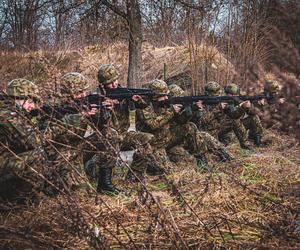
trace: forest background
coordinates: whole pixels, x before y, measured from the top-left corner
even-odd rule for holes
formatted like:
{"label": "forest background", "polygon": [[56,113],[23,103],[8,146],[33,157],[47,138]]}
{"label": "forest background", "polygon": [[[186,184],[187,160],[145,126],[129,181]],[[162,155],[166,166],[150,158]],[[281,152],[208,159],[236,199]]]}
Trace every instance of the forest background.
{"label": "forest background", "polygon": [[[269,148],[261,149],[255,154],[248,154],[234,145],[229,150],[239,157],[229,165],[218,165],[214,172],[205,174],[177,165],[176,173],[165,180],[157,179],[149,181],[146,187],[129,188],[131,195],[117,198],[103,197],[94,193],[78,192],[75,197],[61,196],[44,200],[40,204],[27,207],[1,203],[0,244],[4,249],[18,249],[22,248],[53,249],[121,248],[188,249],[238,248],[245,249],[270,248],[299,249],[299,150],[300,128],[299,108],[300,84],[300,5],[298,0],[97,0],[0,0],[0,89],[4,89],[10,80],[22,77],[33,81],[39,85],[45,98],[52,92],[59,91],[60,77],[71,70],[83,73],[96,88],[97,82],[96,73],[102,63],[113,63],[120,71],[122,85],[139,87],[155,78],[165,79],[169,83],[177,83],[193,94],[202,94],[205,82],[215,80],[223,86],[231,82],[239,83],[244,93],[253,94],[262,93],[264,79],[275,79],[279,81],[286,101],[285,112],[281,113],[280,122],[285,134],[271,129],[265,136],[272,141]],[[117,183],[125,187],[124,172],[115,173]]]}

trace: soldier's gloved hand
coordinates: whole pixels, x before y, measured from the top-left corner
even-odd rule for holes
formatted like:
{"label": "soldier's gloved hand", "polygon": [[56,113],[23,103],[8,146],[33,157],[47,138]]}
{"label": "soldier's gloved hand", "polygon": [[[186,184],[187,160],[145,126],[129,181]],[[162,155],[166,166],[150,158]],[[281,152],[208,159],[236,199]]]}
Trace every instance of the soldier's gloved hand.
{"label": "soldier's gloved hand", "polygon": [[285,103],[285,98],[279,98],[278,101],[279,104],[281,104]]}
{"label": "soldier's gloved hand", "polygon": [[184,105],[179,104],[176,104],[172,105],[172,106],[175,113],[179,113],[181,110],[183,106]]}
{"label": "soldier's gloved hand", "polygon": [[84,116],[88,116],[87,117],[95,115],[97,112],[98,111],[96,107],[98,106],[95,104],[91,104],[90,107],[90,109],[85,111],[83,111],[80,113]]}
{"label": "soldier's gloved hand", "polygon": [[247,101],[241,102],[239,105],[240,107],[245,108],[247,109],[251,107],[251,103],[248,99]]}
{"label": "soldier's gloved hand", "polygon": [[220,106],[222,110],[223,108],[223,110],[227,108],[228,107],[228,103],[222,103],[221,101]]}
{"label": "soldier's gloved hand", "polygon": [[136,102],[142,99],[142,97],[138,95],[133,95],[132,98],[132,100]]}
{"label": "soldier's gloved hand", "polygon": [[195,105],[199,110],[204,110],[204,105],[202,100],[200,100],[196,102]]}
{"label": "soldier's gloved hand", "polygon": [[115,102],[114,104],[114,100],[106,100],[102,102],[102,105],[105,106],[106,109],[111,110],[113,109]]}
{"label": "soldier's gloved hand", "polygon": [[262,100],[258,100],[258,104],[262,106],[266,105],[267,103],[266,99],[260,99]]}

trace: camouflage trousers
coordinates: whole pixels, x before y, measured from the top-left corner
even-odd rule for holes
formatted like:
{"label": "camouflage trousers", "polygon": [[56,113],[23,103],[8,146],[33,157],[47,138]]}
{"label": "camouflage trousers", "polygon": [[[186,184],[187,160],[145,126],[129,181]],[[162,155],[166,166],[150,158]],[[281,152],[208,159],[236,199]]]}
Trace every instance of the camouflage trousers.
{"label": "camouflage trousers", "polygon": [[262,136],[263,134],[264,129],[261,121],[258,115],[249,115],[249,116],[243,119],[242,122],[244,126],[248,131],[249,135],[249,137]]}
{"label": "camouflage trousers", "polygon": [[38,149],[21,153],[19,154],[14,154],[8,151],[2,151],[0,157],[0,196],[6,198],[11,198],[15,194],[19,192],[25,193],[34,190],[41,190],[44,183],[44,179],[40,176],[45,176],[48,167],[46,159],[44,153],[42,149],[38,148]]}
{"label": "camouflage trousers", "polygon": [[[219,155],[219,151],[223,149],[226,153],[226,150],[223,144],[218,141],[217,139],[207,132],[203,131],[197,131],[197,136],[204,145],[202,148],[201,154],[205,156],[209,154]],[[186,146],[174,146],[176,147],[169,148],[167,152],[170,159],[174,162],[178,162],[181,160],[190,160],[190,155],[188,152],[188,147]]]}
{"label": "camouflage trousers", "polygon": [[228,144],[230,140],[229,135],[233,131],[238,140],[240,144],[245,144],[245,143],[247,139],[247,131],[241,119],[232,119],[226,116],[224,116],[219,122],[218,130],[214,132],[214,136],[226,144]]}
{"label": "camouflage trousers", "polygon": [[85,160],[91,159],[90,161],[94,167],[93,173],[87,174],[91,176],[95,176],[91,179],[97,178],[97,173],[99,173],[100,168],[112,168],[116,166],[119,158],[118,156],[120,150],[126,151],[127,150],[135,150],[133,157],[133,161],[131,165],[131,168],[136,170],[141,169],[145,169],[151,164],[156,161],[154,155],[153,157],[153,152],[151,142],[154,137],[152,134],[141,132],[137,132],[133,131],[122,133],[120,136],[115,129],[110,129],[104,134],[104,138],[100,141],[98,136],[95,134],[86,139],[95,146],[94,150],[90,147],[85,146],[83,151],[85,152]]}
{"label": "camouflage trousers", "polygon": [[79,152],[82,152],[83,156],[83,160],[85,171],[88,176],[91,180],[97,180],[99,172],[101,168],[113,168],[116,166],[118,158],[118,154],[120,147],[120,139],[118,133],[115,129],[109,127],[102,130],[101,132],[97,131],[92,134],[86,138],[84,142],[79,146]]}
{"label": "camouflage trousers", "polygon": [[[159,165],[166,169],[171,168],[172,166],[166,153],[174,152],[174,147],[181,146],[185,150],[191,155],[195,157],[206,155],[209,151],[214,152],[219,149],[223,147],[217,140],[207,133],[203,132],[200,132],[195,124],[191,122],[189,122],[183,125],[178,125],[174,126],[170,129],[169,138],[162,138],[162,142],[158,142],[156,141],[156,145],[159,145],[159,147],[153,148],[154,153],[153,154],[156,161],[159,162]],[[139,171],[145,171],[145,168],[140,167]],[[176,154],[176,148],[175,151]]]}
{"label": "camouflage trousers", "polygon": [[[46,151],[50,167],[49,168],[47,179],[51,181],[60,191],[66,188],[70,188],[84,183],[84,177],[83,166],[83,156],[82,152],[77,149],[80,144],[76,145],[59,145],[55,143],[46,147]],[[57,193],[58,191],[50,185],[45,183],[45,187],[47,194],[51,195]]]}
{"label": "camouflage trousers", "polygon": [[153,151],[153,143],[154,137],[155,136],[150,133],[143,132],[137,131],[138,132],[132,131],[121,134],[122,135],[121,150],[130,150],[135,149],[135,152],[133,156],[133,161],[131,165],[131,168],[136,171],[139,171],[147,169],[150,165],[154,164],[159,165],[159,163],[156,159],[155,155]]}

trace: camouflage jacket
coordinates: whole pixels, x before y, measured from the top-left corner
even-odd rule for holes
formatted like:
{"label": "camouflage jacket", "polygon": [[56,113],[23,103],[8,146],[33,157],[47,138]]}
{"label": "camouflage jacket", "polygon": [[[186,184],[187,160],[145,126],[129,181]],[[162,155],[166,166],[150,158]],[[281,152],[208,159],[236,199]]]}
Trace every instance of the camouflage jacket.
{"label": "camouflage jacket", "polygon": [[[45,137],[45,138],[53,140],[57,142],[76,146],[82,139],[86,131],[88,126],[89,120],[81,114],[65,114],[60,117],[49,114],[42,112],[42,116],[39,120],[39,127]],[[60,104],[60,106],[63,109],[68,107],[72,107],[72,105],[68,103]],[[73,109],[76,109],[75,105]]]}
{"label": "camouflage jacket", "polygon": [[172,137],[171,126],[172,128],[172,122],[175,114],[172,108],[166,107],[160,107],[154,103],[150,103],[146,108],[137,110],[137,127],[140,131],[154,134],[155,138],[154,145],[158,147],[162,147],[169,143]]}
{"label": "camouflage jacket", "polygon": [[226,109],[223,110],[220,106],[221,105],[214,105],[208,106],[203,110],[193,109],[193,114],[192,121],[196,124],[199,129],[207,131],[211,131],[220,130],[220,129],[222,125],[222,121],[224,121],[224,119],[241,119],[246,113],[244,109],[238,106],[233,104],[229,104]]}
{"label": "camouflage jacket", "polygon": [[0,151],[2,152],[7,151],[11,151],[16,154],[17,154],[32,150],[37,147],[42,145],[41,139],[37,124],[37,119],[31,116],[27,113],[17,109],[12,106],[4,108],[0,110],[0,142],[1,140]]}
{"label": "camouflage jacket", "polygon": [[72,114],[66,115],[60,120],[52,118],[49,115],[47,120],[44,116],[33,116],[21,110],[16,108],[12,105],[5,107],[0,110],[0,124],[1,132],[0,130],[1,142],[3,143],[15,152],[22,152],[31,150],[38,146],[45,146],[49,139],[65,143],[76,143],[76,135],[84,136],[87,126],[87,120],[79,114]]}
{"label": "camouflage jacket", "polygon": [[[148,106],[147,102],[142,99],[136,102],[127,99],[123,99],[125,100],[120,101],[120,103],[114,106],[114,108],[111,113],[111,119],[109,122],[114,129],[120,134],[126,133],[130,125],[130,114],[129,109],[130,111],[130,106],[134,106],[134,108],[138,109],[142,109]],[[96,92],[101,93],[100,89],[98,88]]]}
{"label": "camouflage jacket", "polygon": [[251,108],[251,112],[258,115],[266,128],[267,128],[271,127],[277,123],[276,121],[280,120],[281,114],[281,110],[282,106],[279,102],[279,96],[277,99],[276,97],[273,99],[268,101],[267,104],[263,105],[261,105],[257,103]]}

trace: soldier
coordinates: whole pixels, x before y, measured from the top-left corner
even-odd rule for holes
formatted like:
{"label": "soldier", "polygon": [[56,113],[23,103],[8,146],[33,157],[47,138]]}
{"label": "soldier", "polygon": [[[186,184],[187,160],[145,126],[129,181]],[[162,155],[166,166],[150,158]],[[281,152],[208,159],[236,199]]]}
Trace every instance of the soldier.
{"label": "soldier", "polygon": [[[165,155],[163,152],[177,145],[182,145],[191,154],[197,159],[197,165],[205,168],[209,168],[206,158],[207,146],[203,137],[194,123],[188,122],[175,126],[174,125],[174,120],[177,115],[179,115],[182,109],[182,105],[178,104],[163,106],[164,101],[168,99],[168,95],[169,91],[166,83],[161,80],[154,80],[149,84],[149,88],[153,90],[156,94],[146,109],[138,110],[139,116],[139,126],[142,131],[151,133],[155,136],[155,140],[153,144],[155,148],[155,153],[159,152],[158,158]],[[143,169],[134,169],[137,171],[143,172]],[[164,157],[161,161],[165,161]]]}
{"label": "soldier", "polygon": [[[233,159],[222,144],[220,142],[207,132],[203,131],[199,131],[200,137],[201,135],[208,151],[209,152],[214,154],[217,155],[222,162],[226,162],[231,160]],[[188,106],[181,110],[178,116],[176,114],[173,122],[175,124],[173,125],[174,127],[185,123],[192,119],[193,114],[193,110],[201,110],[203,106],[202,107],[202,102],[197,102],[199,103],[195,103],[191,106]],[[185,94],[184,90],[179,87],[178,85],[174,84],[173,84],[169,86],[170,93],[174,96],[182,96]],[[172,153],[172,149],[168,151],[169,155],[171,150]]]}
{"label": "soldier", "polygon": [[[153,156],[153,152],[151,144],[154,137],[148,133],[133,131],[128,131],[130,126],[130,115],[129,108],[131,104],[130,102],[133,102],[135,107],[142,109],[148,105],[139,95],[134,95],[131,100],[125,99],[121,101],[115,100],[111,100],[115,108],[112,111],[112,123],[111,125],[118,133],[120,141],[120,150],[130,150],[134,149],[136,150],[133,157],[133,161],[131,167],[134,169],[145,168],[149,174],[158,175],[162,173],[162,168],[158,164]],[[118,81],[119,75],[118,71],[113,65],[109,64],[105,64],[100,66],[98,73],[99,88],[98,92],[105,95],[105,93],[108,89],[111,92],[115,90],[119,87],[121,87]],[[131,171],[129,170],[127,178],[132,181],[136,181],[136,178],[133,176]]]}
{"label": "soldier", "polygon": [[[103,115],[103,109],[96,108],[92,105],[88,107],[80,101],[87,96],[89,85],[87,79],[81,74],[77,72],[71,72],[64,75],[61,80],[61,88],[62,102],[59,106],[66,110],[72,108],[79,111],[74,114],[66,114],[59,122],[51,120],[52,126],[47,127],[53,129],[60,125],[66,128],[66,132],[55,141],[55,146],[60,152],[64,149],[64,152],[59,154],[53,154],[60,157],[56,161],[64,161],[76,168],[80,173],[83,168],[84,159],[89,159],[93,166],[91,169],[87,163],[86,173],[91,180],[98,180],[97,191],[105,193],[117,193],[120,191],[112,184],[112,168],[116,165],[117,157],[116,151],[118,147],[116,132],[106,127],[109,117]],[[107,113],[113,108],[108,101],[102,103]],[[86,138],[84,137],[88,128],[92,128],[95,132]]]}
{"label": "soldier", "polygon": [[44,154],[42,148],[42,139],[39,134],[37,126],[37,119],[29,113],[37,108],[40,98],[37,86],[33,83],[25,79],[15,79],[8,84],[4,98],[6,102],[2,107],[0,113],[0,189],[1,197],[8,198],[12,195],[21,192],[31,192],[35,188],[39,188],[40,181],[39,174],[43,173],[45,162]]}
{"label": "soldier", "polygon": [[[167,154],[170,160],[175,163],[184,162],[188,162],[192,160],[192,158],[195,158],[181,145],[177,145],[167,150]],[[175,84],[172,84],[168,86],[170,93],[173,96],[183,96],[185,95],[185,91],[179,86]],[[173,124],[176,125],[176,123]]]}
{"label": "soldier", "polygon": [[[254,144],[257,146],[262,146],[263,127],[261,123],[261,121],[259,117],[254,110],[254,108],[250,101],[249,101],[244,102],[239,104],[242,113],[241,114],[241,120],[244,126],[248,131],[249,135],[249,138],[254,140]],[[224,90],[227,96],[236,96],[240,95],[240,90],[239,86],[233,83],[232,83],[224,87]]]}
{"label": "soldier", "polygon": [[258,102],[256,111],[261,119],[265,128],[270,128],[277,124],[276,120],[278,120],[280,116],[279,112],[280,108],[284,103],[286,99],[279,97],[280,87],[279,82],[275,80],[266,80],[264,86],[264,93],[266,96],[273,97],[269,99],[264,99]]}
{"label": "soldier", "polygon": [[[193,119],[201,131],[201,129],[207,131],[226,145],[228,142],[228,134],[233,131],[239,141],[241,148],[250,150],[251,146],[247,142],[247,132],[244,126],[241,121],[241,118],[243,114],[241,107],[232,104],[222,103],[219,105],[212,105],[204,108],[204,106],[198,103],[199,110],[195,114]],[[221,86],[216,82],[208,82],[205,86],[205,95],[212,96],[217,96],[221,94]],[[242,106],[246,105],[246,101],[240,104]]]}

